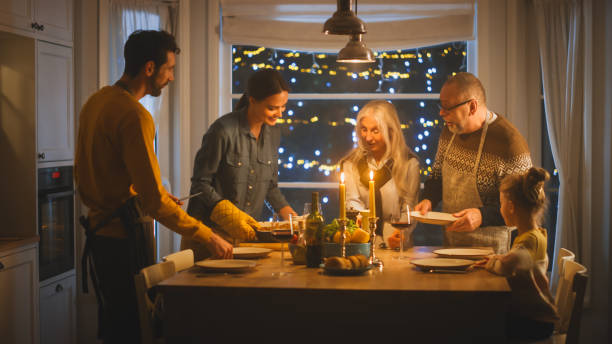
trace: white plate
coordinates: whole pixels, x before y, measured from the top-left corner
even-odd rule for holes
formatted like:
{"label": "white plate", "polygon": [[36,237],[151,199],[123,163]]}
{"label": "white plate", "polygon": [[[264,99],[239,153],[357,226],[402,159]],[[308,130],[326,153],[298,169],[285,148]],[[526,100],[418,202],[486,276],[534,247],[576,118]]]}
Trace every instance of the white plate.
{"label": "white plate", "polygon": [[260,258],[267,257],[272,250],[267,248],[249,247],[233,247],[233,254],[234,258],[239,259],[245,259]]}
{"label": "white plate", "polygon": [[437,225],[446,225],[451,223],[457,220],[458,218],[453,216],[452,214],[439,212],[435,212],[431,211],[424,215],[423,215],[418,211],[413,211],[409,214],[411,214],[411,218],[413,218],[420,222]]}
{"label": "white plate", "polygon": [[420,268],[426,270],[436,269],[463,270],[467,268],[472,265],[475,261],[463,259],[441,258],[424,258],[422,259],[417,259],[411,260],[411,263]]}
{"label": "white plate", "polygon": [[489,249],[463,248],[451,248],[447,249],[440,249],[432,251],[440,257],[454,258],[475,259],[481,259],[489,255],[495,253]]}
{"label": "white plate", "polygon": [[222,259],[214,260],[204,260],[196,262],[195,265],[203,268],[211,270],[220,271],[237,272],[254,268],[257,265],[256,262],[248,260],[228,259]]}

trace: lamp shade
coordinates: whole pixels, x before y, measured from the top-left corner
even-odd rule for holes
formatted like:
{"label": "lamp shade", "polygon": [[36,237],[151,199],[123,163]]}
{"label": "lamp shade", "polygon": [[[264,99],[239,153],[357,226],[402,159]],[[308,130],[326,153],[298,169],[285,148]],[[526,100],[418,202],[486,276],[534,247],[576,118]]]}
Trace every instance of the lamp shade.
{"label": "lamp shade", "polygon": [[362,40],[362,34],[355,34],[357,35],[352,35],[349,41],[345,47],[340,51],[337,57],[337,62],[344,63],[370,63],[375,62],[374,55],[372,51],[368,48]]}
{"label": "lamp shade", "polygon": [[343,35],[362,34],[366,33],[365,23],[356,16],[351,9],[352,5],[352,0],[337,0],[337,11],[324,23],[323,33],[328,34]]}

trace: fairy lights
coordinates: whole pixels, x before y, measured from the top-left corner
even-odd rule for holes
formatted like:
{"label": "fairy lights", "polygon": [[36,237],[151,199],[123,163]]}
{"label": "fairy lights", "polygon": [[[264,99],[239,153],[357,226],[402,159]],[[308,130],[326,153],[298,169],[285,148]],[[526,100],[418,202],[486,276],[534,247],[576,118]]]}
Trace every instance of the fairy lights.
{"label": "fairy lights", "polygon": [[350,66],[336,63],[336,54],[302,52],[249,46],[232,46],[232,91],[235,101],[244,91],[248,77],[255,70],[270,68],[278,70],[291,86],[290,94],[364,93],[363,99],[336,99],[327,97],[299,99],[290,98],[283,116],[277,120],[277,126],[281,128],[281,145],[278,150],[279,181],[336,181],[337,162],[351,149],[357,147],[360,139],[359,134],[355,132],[357,113],[371,98],[370,94],[403,94],[412,93],[434,95],[433,99],[389,99],[397,108],[400,121],[400,127],[410,148],[419,156],[422,163],[421,175],[426,176],[431,173],[431,166],[435,157],[438,138],[444,124],[435,105],[437,101],[436,96],[447,77],[466,70],[467,60],[467,45],[465,41],[424,48],[375,52],[376,63]]}

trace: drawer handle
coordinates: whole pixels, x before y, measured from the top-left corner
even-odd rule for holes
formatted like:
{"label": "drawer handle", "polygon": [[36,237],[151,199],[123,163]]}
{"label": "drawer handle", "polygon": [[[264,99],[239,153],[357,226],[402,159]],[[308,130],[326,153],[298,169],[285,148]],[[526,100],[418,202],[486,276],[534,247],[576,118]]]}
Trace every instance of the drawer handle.
{"label": "drawer handle", "polygon": [[39,159],[44,160],[45,158],[45,153],[43,152],[41,153],[39,153],[38,156]]}
{"label": "drawer handle", "polygon": [[59,293],[63,291],[63,286],[60,284],[59,283],[56,287],[56,293]]}

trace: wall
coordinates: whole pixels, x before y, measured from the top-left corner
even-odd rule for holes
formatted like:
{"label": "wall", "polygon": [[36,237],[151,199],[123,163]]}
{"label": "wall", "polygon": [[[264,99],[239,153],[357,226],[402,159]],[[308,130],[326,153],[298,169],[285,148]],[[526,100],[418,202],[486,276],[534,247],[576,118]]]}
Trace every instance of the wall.
{"label": "wall", "polygon": [[[97,91],[98,87],[98,6],[97,1],[74,1],[74,46],[75,106],[76,122],[75,129],[78,128],[78,113],[90,95]],[[76,234],[77,288],[77,343],[95,343],[97,327],[97,304],[94,292],[90,287],[90,294],[83,294],[81,286],[81,259],[84,240],[84,233],[77,221]],[[87,211],[80,201],[77,193],[77,217],[81,214],[86,215]]]}

